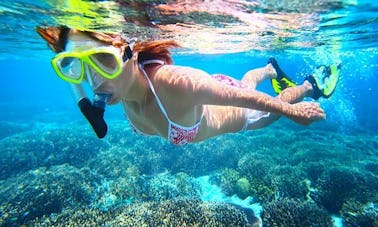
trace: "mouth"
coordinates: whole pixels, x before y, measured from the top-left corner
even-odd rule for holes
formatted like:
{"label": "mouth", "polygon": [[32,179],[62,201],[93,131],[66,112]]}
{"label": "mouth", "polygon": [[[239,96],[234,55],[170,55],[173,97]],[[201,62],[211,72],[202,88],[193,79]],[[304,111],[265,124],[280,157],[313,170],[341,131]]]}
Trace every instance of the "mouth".
{"label": "mouth", "polygon": [[117,103],[121,100],[113,95],[110,95],[112,96],[108,99],[107,103],[108,105],[112,105]]}

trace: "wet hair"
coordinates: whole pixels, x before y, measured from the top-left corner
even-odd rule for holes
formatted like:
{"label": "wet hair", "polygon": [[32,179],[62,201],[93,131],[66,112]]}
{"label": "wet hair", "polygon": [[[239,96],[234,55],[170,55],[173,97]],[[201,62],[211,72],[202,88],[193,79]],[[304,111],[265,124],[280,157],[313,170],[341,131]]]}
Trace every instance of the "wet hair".
{"label": "wet hair", "polygon": [[60,52],[64,51],[67,43],[68,35],[68,34],[70,30],[71,29],[65,26],[61,26],[60,32],[61,31],[59,34],[59,40],[58,38],[59,42],[57,44],[58,49],[56,49]]}
{"label": "wet hair", "polygon": [[158,59],[163,61],[167,64],[173,64],[173,61],[171,55],[170,48],[176,48],[181,46],[176,42],[172,40],[161,40],[159,41],[149,41],[139,42],[135,43],[133,50],[139,53],[138,56],[138,62],[142,62],[148,60],[154,59]]}
{"label": "wet hair", "polygon": [[[136,42],[133,48],[133,51],[138,52],[138,61],[140,62],[153,59],[158,59],[163,61],[167,64],[174,64],[171,55],[170,48],[181,47],[178,43],[172,40],[160,40],[158,41],[148,41]],[[68,34],[72,29],[66,26],[61,26],[57,27],[37,27],[37,31],[48,43],[50,47],[54,52],[58,53],[64,51],[68,40]],[[114,46],[120,48],[129,44],[121,35],[109,33],[105,33],[90,31],[86,31],[78,30],[81,32],[94,39],[102,42],[106,44]]]}
{"label": "wet hair", "polygon": [[48,44],[48,45],[55,53],[63,52],[67,43],[68,36],[70,29],[69,27],[65,26],[53,27],[49,27],[37,26],[36,29],[37,33],[44,39],[45,39]]}
{"label": "wet hair", "polygon": [[[37,32],[41,35],[42,38],[46,40],[52,50],[57,53],[65,51],[66,45],[68,41],[68,36],[71,30],[76,30],[65,26],[51,27],[47,27],[37,26],[36,28]],[[126,40],[122,36],[114,34],[106,33],[100,33],[92,31],[87,31],[77,30],[79,31],[85,34],[89,37],[95,39],[93,40],[98,40],[106,44],[115,46],[116,47],[121,47],[127,45]]]}

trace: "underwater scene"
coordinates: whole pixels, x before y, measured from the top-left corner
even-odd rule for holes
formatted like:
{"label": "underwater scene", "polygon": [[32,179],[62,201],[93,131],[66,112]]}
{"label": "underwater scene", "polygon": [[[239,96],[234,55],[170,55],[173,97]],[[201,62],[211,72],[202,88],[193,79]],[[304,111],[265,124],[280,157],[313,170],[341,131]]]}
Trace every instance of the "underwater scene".
{"label": "underwater scene", "polygon": [[[0,7],[0,226],[277,226],[378,226],[378,2],[371,0],[299,0],[289,1],[267,0],[161,0],[119,0],[115,1],[65,0],[2,0]],[[281,68],[292,79],[299,84],[320,65],[341,64],[341,72],[336,88],[331,97],[317,100],[326,113],[326,119],[304,127],[284,117],[267,127],[261,129],[220,135],[201,142],[178,146],[158,136],[147,137],[136,134],[126,118],[121,104],[106,107],[105,118],[109,130],[105,138],[99,139],[77,106],[68,83],[58,77],[51,66],[51,59],[56,55],[36,31],[36,26],[54,26],[65,25],[73,28],[123,34],[128,38],[143,40],[176,40],[183,47],[171,50],[174,64],[197,68],[212,74],[221,73],[239,80],[249,70],[265,66],[270,57],[275,57]],[[269,80],[257,87],[259,91],[276,96]],[[85,92],[92,98],[91,87],[85,86]]]}

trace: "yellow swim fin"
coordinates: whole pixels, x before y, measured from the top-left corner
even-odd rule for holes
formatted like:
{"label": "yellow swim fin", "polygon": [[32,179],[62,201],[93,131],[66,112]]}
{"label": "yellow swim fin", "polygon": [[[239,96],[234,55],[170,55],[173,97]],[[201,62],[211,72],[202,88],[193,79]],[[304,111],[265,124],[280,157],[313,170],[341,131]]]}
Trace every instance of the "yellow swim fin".
{"label": "yellow swim fin", "polygon": [[317,99],[321,97],[328,98],[332,95],[336,88],[337,84],[339,80],[341,69],[341,64],[333,64],[329,66],[326,66],[322,65],[317,67],[313,74],[307,77],[306,80],[308,80],[312,85],[314,92],[314,94],[312,98]]}
{"label": "yellow swim fin", "polygon": [[277,77],[271,80],[272,87],[275,93],[280,94],[285,88],[296,86],[297,84],[293,81],[282,71],[277,62],[275,59],[276,58],[271,57],[268,61],[268,65],[270,63],[273,67],[275,70],[277,74]]}
{"label": "yellow swim fin", "polygon": [[271,79],[271,83],[274,91],[276,94],[280,94],[283,90],[289,87],[292,87],[297,85],[296,83],[289,78],[288,77],[284,77],[280,79],[274,78],[276,79]]}

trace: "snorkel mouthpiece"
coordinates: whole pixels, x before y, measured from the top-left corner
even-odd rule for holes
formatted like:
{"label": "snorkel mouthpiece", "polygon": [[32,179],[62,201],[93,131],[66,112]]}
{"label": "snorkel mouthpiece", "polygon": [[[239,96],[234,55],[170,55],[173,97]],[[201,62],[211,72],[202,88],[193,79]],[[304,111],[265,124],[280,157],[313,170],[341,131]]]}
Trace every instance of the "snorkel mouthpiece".
{"label": "snorkel mouthpiece", "polygon": [[86,96],[83,88],[81,84],[71,84],[71,88],[74,97],[81,111],[88,121],[92,127],[98,137],[99,138],[103,138],[106,136],[108,128],[106,123],[104,119],[104,115],[106,104],[108,100],[111,96],[110,94],[102,93],[95,93],[93,104]]}
{"label": "snorkel mouthpiece", "polygon": [[106,123],[104,119],[104,115],[107,98],[111,97],[107,94],[95,94],[95,96],[93,104],[91,102],[88,98],[82,98],[78,103],[79,106],[81,111],[91,125],[93,129],[98,137],[99,138],[104,138],[106,135],[108,128]]}
{"label": "snorkel mouthpiece", "polygon": [[95,94],[93,102],[93,106],[103,109],[105,109],[107,101],[109,100],[111,96],[110,94],[102,93],[98,93],[96,94]]}

